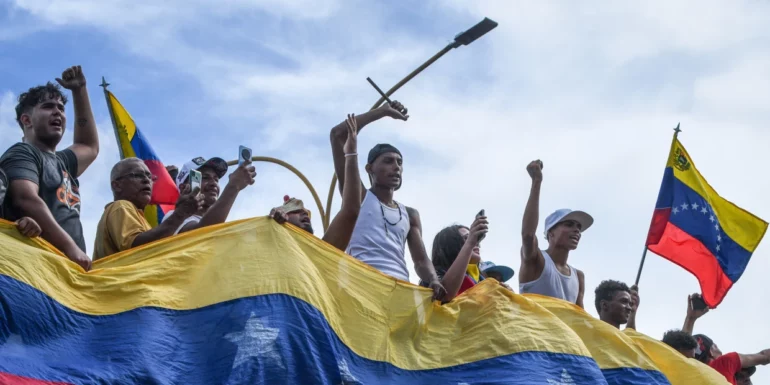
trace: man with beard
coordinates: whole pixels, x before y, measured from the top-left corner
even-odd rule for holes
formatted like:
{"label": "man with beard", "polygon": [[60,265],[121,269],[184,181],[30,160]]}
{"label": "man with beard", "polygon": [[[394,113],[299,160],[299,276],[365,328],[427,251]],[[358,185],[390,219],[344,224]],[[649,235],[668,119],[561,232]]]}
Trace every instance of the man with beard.
{"label": "man with beard", "polygon": [[[184,164],[177,174],[175,179],[178,188],[189,188],[189,176],[192,169],[201,172],[201,194],[203,199],[200,210],[187,218],[176,230],[174,234],[183,233],[200,228],[225,222],[234,203],[240,191],[255,182],[256,171],[250,160],[243,163],[229,176],[229,180],[220,197],[219,190],[219,181],[226,173],[228,167],[226,161],[217,157],[206,160],[202,157],[198,157]],[[163,223],[175,211],[171,210],[164,218]]]}
{"label": "man with beard", "polygon": [[[9,184],[4,215],[11,221],[27,216],[31,218],[41,226],[42,237],[87,271],[92,263],[87,255],[80,215],[81,204],[78,179],[96,158],[99,152],[98,134],[92,113],[84,76],[80,65],[65,69],[61,79],[57,78],[58,86],[50,83],[32,88],[19,96],[16,112],[17,121],[23,132],[23,141],[10,147],[0,159],[0,167],[7,173]],[[62,151],[56,151],[66,128],[65,105],[68,99],[61,91],[59,85],[71,91],[75,112],[75,125],[72,145]]]}
{"label": "man with beard", "polygon": [[576,304],[582,308],[585,285],[584,274],[567,263],[570,250],[575,250],[582,235],[593,223],[593,218],[585,212],[566,209],[557,210],[545,219],[545,238],[548,242],[548,249],[542,250],[538,247],[537,231],[539,216],[539,206],[540,190],[543,178],[543,162],[535,159],[526,168],[532,180],[531,190],[524,214],[522,228],[521,265],[519,275],[520,293],[533,293],[558,298]]}
{"label": "man with beard", "polygon": [[[361,194],[356,200],[360,208],[360,214],[357,221],[347,250],[348,254],[385,274],[403,281],[410,281],[405,258],[405,247],[408,243],[415,270],[421,280],[428,283],[433,292],[433,298],[439,300],[445,299],[446,291],[438,278],[424,245],[420,215],[416,209],[404,205],[394,200],[394,192],[401,187],[402,180],[403,160],[402,155],[396,147],[388,144],[378,144],[369,151],[366,168],[372,187],[367,190],[361,186]],[[343,195],[347,184],[363,184],[359,175],[351,176],[345,172],[347,160],[352,154],[346,152],[343,145],[350,135],[350,129],[344,121],[331,129],[330,138],[335,169]],[[368,124],[385,117],[406,121],[408,117],[406,108],[398,102],[393,102],[355,117],[357,131]]]}
{"label": "man with beard", "polygon": [[191,192],[188,188],[184,189],[176,204],[176,208],[160,225],[153,229],[147,222],[144,216],[144,209],[151,200],[153,183],[155,178],[142,160],[138,158],[127,158],[118,162],[113,168],[110,175],[111,185],[114,201],[107,205],[97,227],[94,249],[94,261],[116,253],[171,236],[187,218],[199,211],[203,198],[198,188]]}
{"label": "man with beard", "polygon": [[[360,211],[360,197],[362,193],[362,187],[360,183],[342,183],[346,179],[353,181],[359,176],[357,152],[357,125],[355,115],[350,114],[344,123],[348,131],[343,150],[345,155],[343,172],[346,178],[340,178],[343,198],[341,208],[329,225],[322,239],[336,248],[344,252],[348,246]],[[281,223],[288,222],[312,234],[313,230],[309,210],[305,209],[302,201],[297,199],[284,196],[284,205],[272,209],[269,216]]]}
{"label": "man with beard", "polygon": [[639,297],[635,287],[630,288],[624,283],[612,280],[604,280],[595,290],[595,305],[598,313],[601,320],[620,330],[620,325],[627,324],[627,328],[636,329],[635,317],[639,302]]}

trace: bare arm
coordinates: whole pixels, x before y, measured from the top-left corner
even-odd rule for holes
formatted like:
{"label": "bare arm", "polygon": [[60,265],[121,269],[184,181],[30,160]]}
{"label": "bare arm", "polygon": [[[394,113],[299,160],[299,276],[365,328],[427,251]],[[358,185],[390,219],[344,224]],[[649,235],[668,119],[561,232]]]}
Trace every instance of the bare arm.
{"label": "bare arm", "polygon": [[202,202],[202,197],[199,193],[200,189],[196,187],[196,189],[191,192],[188,185],[184,185],[182,194],[176,204],[175,210],[168,218],[163,221],[156,227],[140,234],[133,240],[132,247],[136,247],[145,244],[171,236],[175,233],[184,220],[195,213],[199,212]]}
{"label": "bare arm", "polygon": [[585,280],[584,273],[580,270],[576,270],[579,282],[579,292],[577,298],[576,303],[579,307],[584,308],[583,297],[584,299],[585,285]]}
{"label": "bare arm", "polygon": [[224,223],[226,221],[230,211],[240,191],[246,187],[254,183],[256,174],[255,167],[251,165],[251,160],[240,165],[234,172],[230,174],[228,183],[217,200],[207,211],[198,222],[185,225],[178,233],[182,233],[212,225]]}
{"label": "bare arm", "polygon": [[741,368],[746,368],[754,366],[762,365],[766,365],[770,364],[770,349],[768,349],[756,354],[739,354],[741,362]]}
{"label": "bare arm", "polygon": [[407,235],[407,242],[417,275],[421,279],[426,282],[438,281],[435,270],[428,256],[423,242],[420,216],[418,211],[412,208],[406,208],[410,221],[410,229]]}
{"label": "bare arm", "polygon": [[[344,194],[343,187],[345,184],[345,161],[344,157],[345,153],[343,148],[348,136],[348,130],[346,121],[345,120],[331,129],[330,136],[335,172],[338,178],[340,192]],[[355,117],[356,121],[357,133],[367,125],[372,122],[387,116],[401,120],[407,120],[406,110],[399,102],[393,102],[393,106],[386,104],[374,110],[371,110]],[[365,188],[362,188],[359,204],[363,201],[366,192]],[[360,173],[357,177],[360,182]]]}
{"label": "bare arm", "polygon": [[72,91],[75,118],[73,140],[73,144],[69,147],[76,156],[78,165],[77,176],[82,175],[87,168],[91,165],[96,158],[99,152],[99,141],[97,127],[93,115],[86,86],[86,80],[83,74],[80,66],[74,66],[64,71],[62,75],[62,79],[56,79],[63,87]]}
{"label": "bare arm", "polygon": [[539,207],[540,191],[542,180],[542,162],[537,160],[532,162],[527,166],[527,170],[531,177],[532,183],[529,197],[526,205],[522,222],[522,238],[521,267],[519,277],[520,283],[529,282],[535,280],[542,272],[545,263],[544,258],[539,248],[537,236],[537,230],[539,219]]}
{"label": "bare arm", "polygon": [[86,254],[82,251],[66,231],[65,232],[56,221],[45,202],[38,196],[39,186],[32,181],[19,179],[11,181],[8,193],[9,197],[14,207],[18,209],[22,216],[30,217],[39,224],[42,230],[41,236],[55,247],[64,253],[68,258],[77,263],[86,269],[90,268],[90,260]]}
{"label": "bare arm", "polygon": [[132,248],[159,240],[173,235],[177,229],[183,222],[187,218],[177,214],[176,209],[167,219],[163,221],[156,227],[150,230],[137,235],[131,246]]}
{"label": "bare arm", "polygon": [[448,301],[456,297],[462,285],[472,254],[473,250],[478,244],[479,235],[488,233],[488,222],[486,217],[478,217],[474,220],[465,243],[458,254],[455,260],[444,275],[441,282],[447,292],[447,296],[443,300]]}
{"label": "bare arm", "polygon": [[701,310],[695,310],[692,305],[692,298],[701,295],[696,293],[688,296],[687,303],[687,311],[685,320],[681,331],[691,335],[693,334],[694,326],[696,320],[708,312],[709,310],[708,308]]}
{"label": "bare arm", "polygon": [[[358,156],[353,154],[357,154],[357,135],[358,129],[355,115],[349,115],[345,125],[347,129],[346,141],[343,148],[344,163],[344,177],[340,179],[340,186],[342,189],[342,205],[340,210],[335,216],[324,235],[323,240],[344,252],[349,244],[360,212],[362,197],[365,192],[363,185],[360,181],[358,161]],[[348,156],[344,154],[352,154]]]}
{"label": "bare arm", "polygon": [[439,300],[446,301],[446,291],[441,282],[439,281],[432,263],[428,257],[422,237],[422,229],[420,216],[417,210],[407,207],[406,208],[410,221],[410,229],[407,235],[407,241],[416,272],[419,278],[428,283],[429,287],[433,290],[433,300]]}

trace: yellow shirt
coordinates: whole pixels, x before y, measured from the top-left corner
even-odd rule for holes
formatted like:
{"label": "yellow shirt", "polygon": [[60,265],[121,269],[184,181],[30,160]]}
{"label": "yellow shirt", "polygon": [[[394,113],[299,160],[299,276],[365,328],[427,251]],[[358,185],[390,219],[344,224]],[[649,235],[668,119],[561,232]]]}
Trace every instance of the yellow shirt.
{"label": "yellow shirt", "polygon": [[130,249],[136,237],[142,233],[151,230],[151,227],[144,217],[144,213],[140,210],[131,202],[124,200],[118,200],[107,205],[98,225],[95,241],[93,259],[94,261],[119,252]]}

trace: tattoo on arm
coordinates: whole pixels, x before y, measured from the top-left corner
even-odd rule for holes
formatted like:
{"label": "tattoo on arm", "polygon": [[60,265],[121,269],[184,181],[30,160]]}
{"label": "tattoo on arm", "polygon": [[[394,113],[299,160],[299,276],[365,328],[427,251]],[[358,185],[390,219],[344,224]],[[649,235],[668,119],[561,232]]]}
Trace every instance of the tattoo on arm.
{"label": "tattoo on arm", "polygon": [[81,118],[77,120],[77,123],[79,127],[84,127],[88,124],[88,120],[85,118]]}

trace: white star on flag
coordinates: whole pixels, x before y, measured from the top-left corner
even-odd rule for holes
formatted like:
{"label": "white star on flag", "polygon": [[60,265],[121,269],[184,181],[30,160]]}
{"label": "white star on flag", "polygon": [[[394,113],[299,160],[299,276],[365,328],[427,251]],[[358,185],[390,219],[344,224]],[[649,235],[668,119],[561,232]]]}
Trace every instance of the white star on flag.
{"label": "white star on flag", "polygon": [[249,361],[252,357],[264,358],[273,364],[285,369],[285,368],[276,343],[280,329],[265,327],[260,319],[265,317],[258,317],[252,312],[244,327],[243,331],[225,334],[225,338],[237,345],[237,351],[233,365],[233,369],[237,368],[245,362]]}
{"label": "white star on flag", "polygon": [[674,207],[672,211],[674,214],[678,214],[679,213],[679,209],[676,207]]}
{"label": "white star on flag", "polygon": [[709,218],[710,221],[713,222],[715,221],[715,218],[712,214]]}
{"label": "white star on flag", "polygon": [[338,362],[338,368],[340,372],[340,375],[342,379],[342,385],[346,385],[361,384],[361,382],[356,378],[352,374],[350,371],[346,361],[343,359]]}
{"label": "white star on flag", "polygon": [[549,385],[561,385],[576,384],[569,374],[566,369],[563,369],[560,381],[553,380],[551,379],[547,379]]}
{"label": "white star on flag", "polygon": [[717,237],[717,241],[720,242],[721,242],[722,238],[721,239],[721,235],[718,234]]}
{"label": "white star on flag", "polygon": [[683,211],[688,209],[689,205],[687,203],[683,203],[681,206],[681,207]]}
{"label": "white star on flag", "polygon": [[720,245],[716,245],[716,251],[720,251],[721,248]]}
{"label": "white star on flag", "polygon": [[697,210],[699,207],[700,206],[696,203],[693,203],[691,206],[691,207],[693,210]]}
{"label": "white star on flag", "polygon": [[705,216],[706,213],[708,213],[708,211],[706,207],[704,205],[701,210],[701,214],[702,212]]}
{"label": "white star on flag", "polygon": [[20,335],[12,333],[10,333],[4,344],[0,344],[0,355],[15,356],[22,356],[26,350],[24,341]]}
{"label": "white star on flag", "polygon": [[714,226],[717,231],[719,230],[719,224],[717,224],[719,223],[715,224],[715,226]]}

